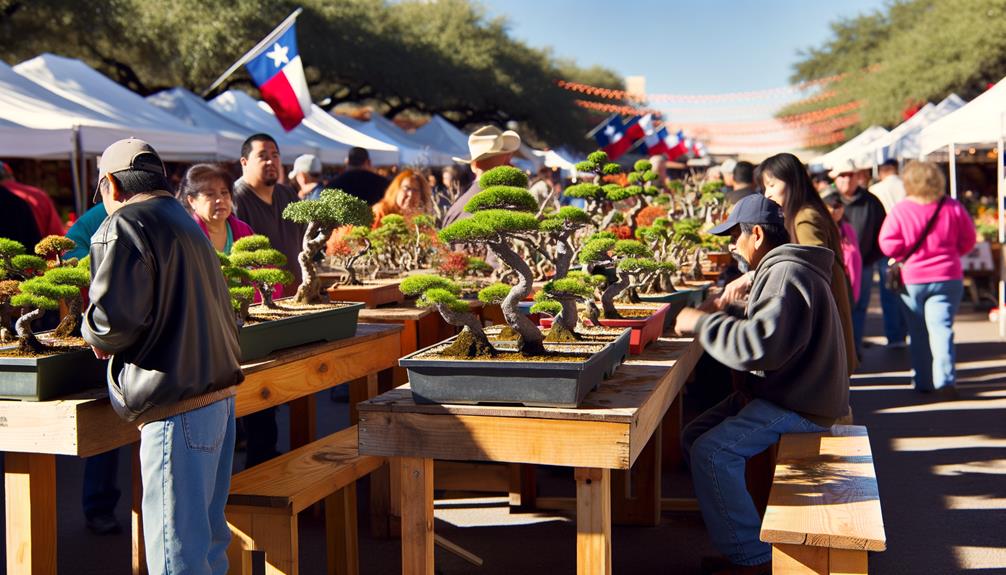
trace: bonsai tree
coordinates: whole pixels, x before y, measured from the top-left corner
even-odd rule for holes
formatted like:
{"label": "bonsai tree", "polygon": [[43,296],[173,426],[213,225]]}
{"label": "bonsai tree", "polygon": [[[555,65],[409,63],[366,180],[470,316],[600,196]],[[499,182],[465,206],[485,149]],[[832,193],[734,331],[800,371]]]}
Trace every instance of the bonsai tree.
{"label": "bonsai tree", "polygon": [[433,217],[425,214],[418,214],[411,217],[412,241],[411,249],[412,257],[407,268],[411,270],[423,268],[430,264],[430,259],[435,250],[437,242],[436,230],[437,226]]}
{"label": "bonsai tree", "polygon": [[622,173],[622,169],[620,165],[608,161],[608,156],[605,152],[598,150],[588,155],[587,160],[576,164],[577,171],[592,173],[595,181],[572,185],[563,192],[567,196],[586,200],[586,210],[598,229],[604,229],[608,224],[603,222],[604,212],[611,200],[610,196],[618,196],[622,187],[617,184],[604,184],[604,176],[616,176]]}
{"label": "bonsai tree", "polygon": [[[317,275],[317,268],[314,262],[316,256],[324,247],[330,235],[337,228],[345,225],[368,226],[373,222],[373,215],[368,205],[363,200],[337,189],[326,189],[321,191],[319,198],[314,200],[304,200],[287,205],[282,214],[284,218],[307,226],[302,243],[302,250],[298,256],[298,262],[302,271],[302,281],[297,290],[295,301],[302,304],[314,304],[326,301],[322,294],[322,287]],[[355,275],[351,274],[351,280],[355,280]]]}
{"label": "bonsai tree", "polygon": [[75,260],[69,260],[65,265],[49,269],[44,275],[32,277],[21,282],[19,286],[19,293],[10,298],[11,305],[27,310],[17,319],[15,328],[18,336],[18,349],[20,353],[29,354],[43,353],[46,347],[40,343],[34,334],[31,324],[42,316],[45,311],[59,309],[60,301],[67,305],[68,311],[53,334],[59,337],[68,337],[78,335],[80,329],[81,289],[89,284],[90,276],[87,267],[89,263],[86,258],[79,263]]}
{"label": "bonsai tree", "polygon": [[11,298],[20,293],[19,284],[17,280],[4,279],[0,281],[0,342],[8,342],[14,340],[13,333],[9,330],[14,318],[14,309],[11,303]]}
{"label": "bonsai tree", "polygon": [[0,273],[0,277],[11,279],[22,280],[44,273],[48,266],[44,258],[34,255],[26,254],[25,246],[19,242],[5,238],[0,238]]}
{"label": "bonsai tree", "polygon": [[356,252],[350,252],[344,261],[343,266],[347,272],[347,276],[341,283],[341,285],[363,285],[362,281],[358,279],[357,272],[355,267],[358,260],[363,257],[369,254],[372,246],[371,235],[371,230],[365,226],[354,226],[346,236],[346,240],[361,246]]}
{"label": "bonsai tree", "polygon": [[221,252],[216,252],[221,264],[221,270],[228,288],[231,304],[236,316],[237,323],[240,327],[247,321],[250,315],[249,309],[254,300],[255,288],[250,285],[251,277],[249,271],[233,264],[228,256]]}
{"label": "bonsai tree", "polygon": [[477,316],[471,312],[468,304],[458,298],[460,287],[453,281],[438,276],[425,274],[412,276],[403,280],[399,287],[403,294],[412,297],[418,296],[416,304],[421,307],[431,307],[437,310],[448,324],[462,328],[457,338],[443,353],[449,356],[470,358],[496,355],[496,350],[489,341]]}
{"label": "bonsai tree", "polygon": [[631,285],[633,277],[646,273],[651,273],[657,269],[658,265],[651,257],[652,253],[643,243],[636,240],[617,240],[607,237],[598,237],[587,242],[580,254],[581,263],[607,264],[615,267],[618,280],[611,282],[602,294],[601,299],[604,316],[609,319],[615,319],[621,317],[614,304],[615,298]]}
{"label": "bonsai tree", "polygon": [[42,258],[54,261],[43,277],[49,282],[54,284],[76,287],[75,294],[69,298],[60,298],[68,310],[54,332],[57,337],[79,336],[80,332],[81,317],[83,302],[81,290],[89,285],[90,281],[89,258],[85,256],[79,263],[76,259],[64,260],[64,254],[76,247],[76,243],[72,240],[63,236],[51,235],[42,239],[35,247],[35,253]]}
{"label": "bonsai tree", "polygon": [[567,206],[544,218],[539,225],[539,233],[541,244],[538,250],[553,264],[554,271],[551,282],[554,289],[552,295],[562,308],[561,312],[557,314],[556,323],[561,323],[563,328],[571,333],[575,329],[577,313],[576,302],[580,295],[580,289],[574,289],[573,283],[565,282],[575,255],[572,239],[575,234],[590,223],[590,217],[586,212],[578,208]]}
{"label": "bonsai tree", "polygon": [[473,215],[469,218],[457,221],[440,231],[439,238],[446,243],[468,243],[484,245],[517,275],[517,280],[500,303],[506,321],[519,335],[518,348],[526,355],[544,355],[543,336],[538,329],[518,308],[519,302],[529,295],[532,288],[533,272],[527,261],[521,258],[515,249],[515,244],[520,241],[532,242],[540,226],[536,214],[538,207],[537,201],[527,190],[528,180],[526,175],[518,169],[508,166],[501,166],[485,172],[479,180],[482,191],[474,196],[465,206],[465,211]]}
{"label": "bonsai tree", "polygon": [[286,264],[286,257],[280,252],[272,248],[267,237],[260,235],[252,235],[240,239],[234,242],[229,259],[231,265],[246,269],[248,276],[248,281],[260,295],[263,305],[270,308],[277,308],[273,298],[273,294],[276,287],[290,282],[294,279],[290,271],[280,268]]}
{"label": "bonsai tree", "polygon": [[531,309],[532,313],[547,313],[553,316],[553,323],[545,340],[562,342],[577,341],[581,339],[575,332],[577,321],[577,300],[593,301],[594,289],[583,274],[574,274],[570,277],[566,277],[549,281],[543,287],[535,296],[535,303]]}
{"label": "bonsai tree", "polygon": [[633,206],[624,212],[626,223],[630,230],[631,234],[635,234],[638,225],[637,218],[642,211],[650,205],[647,199],[656,196],[660,193],[660,188],[656,182],[659,178],[658,174],[652,170],[652,163],[644,159],[635,162],[633,171],[628,174],[627,179],[629,184],[615,195],[621,199],[635,198],[636,202]]}

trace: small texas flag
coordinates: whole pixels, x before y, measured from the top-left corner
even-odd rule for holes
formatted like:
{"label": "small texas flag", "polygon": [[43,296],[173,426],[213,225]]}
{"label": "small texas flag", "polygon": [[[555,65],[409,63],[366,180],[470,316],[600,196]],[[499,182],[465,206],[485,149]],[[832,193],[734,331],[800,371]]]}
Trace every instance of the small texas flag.
{"label": "small texas flag", "polygon": [[667,131],[665,125],[658,128],[654,128],[654,120],[652,114],[646,114],[638,121],[644,132],[644,136],[639,146],[639,151],[644,155],[653,156],[651,155],[667,154],[668,150],[665,140],[667,137]]}
{"label": "small texas flag", "polygon": [[686,139],[683,132],[680,130],[675,134],[666,136],[664,141],[668,151],[666,154],[669,159],[673,161],[676,160],[688,152],[688,147],[686,143]]}
{"label": "small texas flag", "polygon": [[280,123],[287,132],[293,129],[310,113],[312,104],[302,64],[297,47],[295,28],[295,24],[292,25],[246,64],[247,70],[258,87],[263,99],[271,107]]}
{"label": "small texas flag", "polygon": [[598,144],[608,155],[610,160],[615,160],[631,148],[635,142],[645,135],[638,116],[631,119],[628,124],[623,124],[621,117],[617,115],[613,115],[603,124],[591,132]]}

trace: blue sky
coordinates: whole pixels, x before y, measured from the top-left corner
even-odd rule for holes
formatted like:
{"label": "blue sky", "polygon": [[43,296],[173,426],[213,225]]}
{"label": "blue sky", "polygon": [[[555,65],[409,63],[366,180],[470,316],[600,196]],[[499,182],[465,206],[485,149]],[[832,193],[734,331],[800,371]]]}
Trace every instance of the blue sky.
{"label": "blue sky", "polygon": [[[611,68],[624,76],[646,75],[648,93],[703,94],[765,89],[786,86],[799,50],[821,45],[829,36],[829,21],[883,8],[885,0],[695,0],[691,1],[625,0],[615,2],[594,0],[482,0],[491,15],[503,15],[508,18],[513,36],[537,47],[551,46],[557,56],[573,58],[581,65],[599,64]],[[759,102],[764,106],[779,104],[775,101]],[[770,110],[755,114],[760,117],[768,117]]]}

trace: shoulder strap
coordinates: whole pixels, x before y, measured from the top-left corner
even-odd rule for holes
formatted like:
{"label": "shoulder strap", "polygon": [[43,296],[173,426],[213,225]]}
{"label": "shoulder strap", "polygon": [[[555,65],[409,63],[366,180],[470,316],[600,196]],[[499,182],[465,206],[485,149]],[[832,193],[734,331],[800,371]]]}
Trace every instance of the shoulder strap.
{"label": "shoulder strap", "polygon": [[903,263],[907,261],[919,248],[930,232],[941,209],[946,200],[947,195],[942,196],[934,213],[928,221],[925,229],[909,252],[899,261]]}

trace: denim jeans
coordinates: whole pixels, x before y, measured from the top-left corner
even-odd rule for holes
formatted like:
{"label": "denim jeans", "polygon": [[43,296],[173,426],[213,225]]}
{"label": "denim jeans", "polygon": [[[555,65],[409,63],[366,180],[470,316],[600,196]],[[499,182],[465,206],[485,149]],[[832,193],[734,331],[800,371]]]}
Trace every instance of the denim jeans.
{"label": "denim jeans", "polygon": [[892,292],[884,286],[884,280],[888,267],[888,258],[883,257],[875,264],[880,278],[879,288],[880,292],[880,300],[883,316],[884,333],[888,344],[905,342],[907,334],[907,311],[900,299],[899,294]]}
{"label": "denim jeans", "polygon": [[120,449],[113,450],[86,458],[84,472],[82,490],[82,504],[84,516],[88,519],[103,515],[113,515],[121,494],[117,478]]}
{"label": "denim jeans", "polygon": [[910,351],[915,389],[919,391],[931,391],[956,384],[953,321],[963,294],[963,280],[906,285],[907,293],[900,295],[908,310],[907,318],[910,338]]}
{"label": "denim jeans", "polygon": [[224,512],[229,490],[235,437],[234,398],[228,398],[189,412],[146,424],[141,430],[140,461],[143,485],[142,512],[147,563],[149,575],[224,575],[228,567],[226,550],[231,537]]}
{"label": "denim jeans", "polygon": [[862,341],[864,336],[865,322],[874,280],[873,277],[875,265],[871,265],[863,267],[861,281],[860,298],[855,304],[852,310],[852,323],[855,347],[858,354],[862,352]]}
{"label": "denim jeans", "polygon": [[758,565],[772,560],[771,546],[759,540],[761,519],[746,486],[745,475],[746,460],[776,443],[783,433],[821,432],[827,430],[792,411],[765,400],[755,399],[745,404],[743,396],[736,392],[698,417],[684,429],[682,439],[685,458],[690,463],[695,491],[705,524],[715,547],[733,563],[741,565]]}

